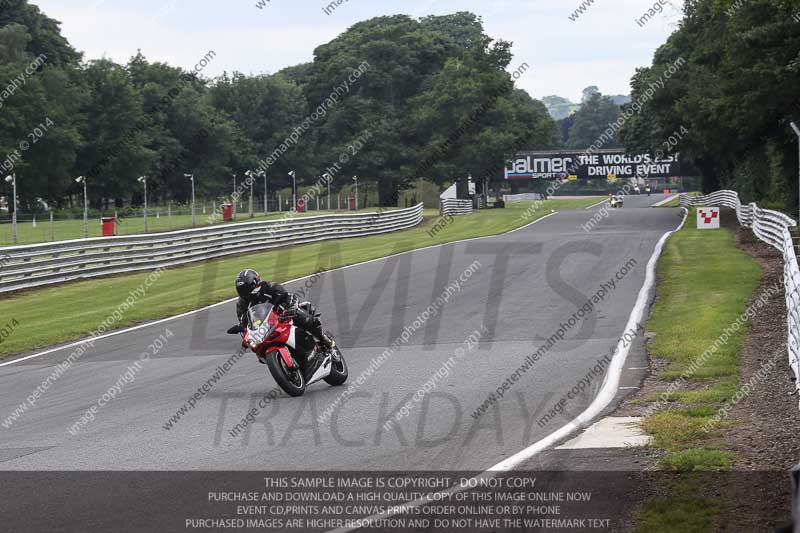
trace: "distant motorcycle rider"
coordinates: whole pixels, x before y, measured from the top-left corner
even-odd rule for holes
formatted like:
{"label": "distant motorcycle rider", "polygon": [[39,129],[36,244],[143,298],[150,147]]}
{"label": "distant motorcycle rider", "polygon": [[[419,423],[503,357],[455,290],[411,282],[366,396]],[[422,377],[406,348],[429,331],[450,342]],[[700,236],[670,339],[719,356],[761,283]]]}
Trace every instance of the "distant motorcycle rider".
{"label": "distant motorcycle rider", "polygon": [[228,334],[235,334],[242,333],[248,325],[248,308],[252,305],[267,303],[282,307],[285,315],[292,316],[294,325],[312,335],[326,351],[332,350],[336,344],[322,331],[322,325],[318,316],[299,306],[300,302],[296,295],[287,291],[282,285],[262,280],[258,272],[252,269],[245,269],[238,274],[235,284],[239,298],[236,305],[236,313],[239,320],[239,324],[228,329]]}

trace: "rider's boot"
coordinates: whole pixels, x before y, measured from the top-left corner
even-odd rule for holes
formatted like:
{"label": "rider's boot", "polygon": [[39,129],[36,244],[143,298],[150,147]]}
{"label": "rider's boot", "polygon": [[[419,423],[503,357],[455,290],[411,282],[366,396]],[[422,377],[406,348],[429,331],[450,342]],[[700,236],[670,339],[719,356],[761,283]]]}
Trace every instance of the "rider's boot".
{"label": "rider's boot", "polygon": [[323,332],[322,336],[323,340],[321,344],[328,354],[330,353],[334,361],[339,362],[341,357],[340,353],[338,349],[336,349],[336,344],[335,340],[332,335],[328,332]]}
{"label": "rider's boot", "polygon": [[330,351],[335,347],[335,342],[332,337],[328,335],[323,331],[321,322],[318,316],[313,316],[303,311],[298,311],[295,316],[295,324],[297,325],[312,335],[326,353]]}
{"label": "rider's boot", "polygon": [[314,319],[313,327],[309,330],[318,342],[324,353],[336,352],[334,349],[336,345],[335,341],[330,334],[322,330],[322,326],[318,319]]}

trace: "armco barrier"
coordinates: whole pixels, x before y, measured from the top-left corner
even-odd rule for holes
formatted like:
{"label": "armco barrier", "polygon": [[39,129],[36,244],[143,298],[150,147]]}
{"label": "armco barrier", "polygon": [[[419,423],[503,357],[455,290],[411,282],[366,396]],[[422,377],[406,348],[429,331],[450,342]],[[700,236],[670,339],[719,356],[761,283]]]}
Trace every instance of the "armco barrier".
{"label": "armco barrier", "polygon": [[442,199],[440,202],[440,207],[441,215],[444,216],[449,215],[454,216],[471,214],[473,211],[473,205],[472,200],[464,199]]}
{"label": "armco barrier", "polygon": [[787,309],[788,335],[787,347],[790,365],[795,375],[796,392],[800,392],[800,272],[791,234],[789,228],[798,225],[793,219],[779,212],[762,209],[754,203],[743,205],[735,191],[722,190],[705,196],[680,196],[680,206],[724,206],[735,210],[740,226],[751,228],[758,238],[783,253],[785,293]]}
{"label": "armco barrier", "polygon": [[371,213],[301,217],[289,217],[272,221],[252,222],[162,233],[119,237],[99,238],[0,248],[0,293],[67,281],[170,267],[224,256],[332,239],[373,235],[406,229],[418,225],[423,217],[423,206],[420,204],[412,208]]}

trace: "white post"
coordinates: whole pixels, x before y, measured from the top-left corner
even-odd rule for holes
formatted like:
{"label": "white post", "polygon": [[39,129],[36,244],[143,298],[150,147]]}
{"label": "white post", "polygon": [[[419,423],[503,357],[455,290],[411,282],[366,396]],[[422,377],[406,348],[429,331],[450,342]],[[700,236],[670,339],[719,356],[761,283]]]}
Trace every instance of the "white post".
{"label": "white post", "polygon": [[143,180],[144,184],[144,209],[143,213],[144,219],[144,233],[148,233],[147,214],[148,216],[147,207],[148,209],[147,201],[148,203],[147,194],[147,180],[146,178]]}
{"label": "white post", "polygon": [[147,221],[148,213],[148,209],[147,186],[147,176],[142,176],[138,178],[138,181],[142,182],[144,187],[144,209],[143,213],[144,221],[144,233],[148,233],[148,219]]}
{"label": "white post", "polygon": [[84,239],[88,238],[88,198],[87,191],[86,176],[79,176],[75,181],[83,184],[84,194],[84,213],[83,217],[84,221]]}
{"label": "white post", "polygon": [[237,204],[236,183],[236,179],[237,175],[233,173],[233,178],[234,190],[232,198],[232,202],[233,206],[232,208],[233,212],[232,213],[232,218],[234,222],[236,219]]}
{"label": "white post", "polygon": [[17,200],[16,177],[15,173],[11,175],[6,177],[5,181],[12,184],[13,193],[12,194],[12,229],[12,242],[16,245],[18,241],[17,222],[17,210],[18,204]]}
{"label": "white post", "polygon": [[250,218],[254,218],[253,197],[253,175],[249,176],[250,184],[250,188],[249,209],[249,214]]}
{"label": "white post", "polygon": [[191,182],[192,186],[191,195],[192,193],[191,202],[192,228],[196,227],[195,194],[195,178],[194,174],[184,174],[184,177],[189,178]]}
{"label": "white post", "polygon": [[85,177],[83,181],[84,195],[84,213],[83,217],[84,225],[84,239],[88,238],[88,199],[87,186]]}
{"label": "white post", "polygon": [[[799,162],[800,160],[800,128],[793,122],[789,123],[796,134],[798,138],[798,146]],[[800,226],[800,165],[798,170],[799,174],[798,189],[798,223]]]}
{"label": "white post", "polygon": [[292,178],[293,182],[292,191],[293,204],[292,208],[295,209],[297,208],[297,200],[296,179],[296,175],[295,171],[293,171],[289,172],[289,174]]}
{"label": "white post", "polygon": [[268,193],[267,180],[267,176],[265,171],[260,171],[263,175],[264,179],[264,210],[265,216],[268,212]]}
{"label": "white post", "polygon": [[14,205],[12,222],[13,230],[13,243],[17,245],[18,239],[18,228],[17,224],[18,218],[18,207],[17,188],[16,175],[14,172],[13,177],[13,199]]}
{"label": "white post", "polygon": [[86,189],[86,181],[84,178],[83,183],[83,238],[88,240],[89,236],[89,194]]}
{"label": "white post", "polygon": [[52,208],[50,211],[50,225],[51,241],[55,241],[54,222],[54,216]]}

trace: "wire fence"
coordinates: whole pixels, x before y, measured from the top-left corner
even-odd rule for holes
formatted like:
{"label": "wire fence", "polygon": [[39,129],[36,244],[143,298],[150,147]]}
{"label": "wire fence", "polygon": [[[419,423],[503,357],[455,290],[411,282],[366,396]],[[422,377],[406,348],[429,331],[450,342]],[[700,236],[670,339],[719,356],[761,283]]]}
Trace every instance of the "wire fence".
{"label": "wire fence", "polygon": [[277,220],[263,222],[257,221],[145,235],[108,237],[94,239],[35,244],[0,248],[0,293],[80,279],[165,268],[222,257],[326,240],[376,235],[412,228],[423,220],[423,205],[419,204],[411,208],[368,212],[300,217],[287,212]]}
{"label": "wire fence", "polygon": [[[104,236],[102,217],[115,217],[114,235],[123,236],[193,228],[191,205],[173,204],[149,206],[147,212],[147,224],[145,229],[144,208],[111,208],[100,211],[93,209],[89,212],[87,230],[89,238]],[[84,225],[82,209],[58,212],[42,212],[34,214],[21,212],[17,213],[17,244],[22,245],[84,238]],[[264,204],[263,199],[254,199],[251,213],[249,200],[245,199],[237,204],[233,214],[233,221],[259,221],[276,219],[292,209],[292,197],[281,195]],[[320,214],[349,211],[351,199],[338,193],[330,197],[330,206],[327,197],[312,198],[303,208],[306,214]],[[195,208],[195,228],[223,223],[221,206],[224,202],[198,201]],[[0,220],[0,246],[10,246],[14,244],[12,219],[7,212]],[[365,210],[370,206],[358,206]]]}

